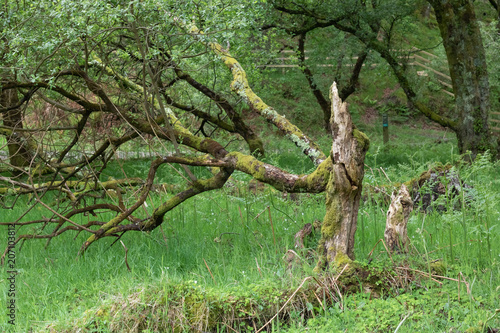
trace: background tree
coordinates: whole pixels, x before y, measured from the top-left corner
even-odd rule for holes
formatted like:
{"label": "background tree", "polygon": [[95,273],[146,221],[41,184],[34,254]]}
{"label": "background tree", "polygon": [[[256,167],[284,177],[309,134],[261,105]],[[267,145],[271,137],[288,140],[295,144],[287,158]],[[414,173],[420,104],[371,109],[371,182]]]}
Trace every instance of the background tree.
{"label": "background tree", "polygon": [[[329,88],[323,87],[316,77],[328,73],[329,78],[339,83],[339,96],[344,101],[355,91],[361,71],[368,55],[366,48],[349,38],[349,34],[331,29],[320,29],[323,25],[306,16],[302,17],[298,20],[290,22],[286,16],[278,15],[270,11],[267,24],[263,25],[264,30],[274,29],[283,32],[282,41],[287,41],[281,46],[282,51],[289,48],[293,50],[298,61],[298,66],[305,77],[309,88],[322,112],[325,129],[329,132],[329,126],[331,115],[331,105],[327,94],[322,93]],[[314,40],[312,44],[313,49],[306,50],[308,35]],[[314,65],[321,70],[313,70]]]}
{"label": "background tree", "polygon": [[[6,137],[10,162],[13,167],[24,167],[28,166],[32,159],[32,155],[29,136],[23,130],[23,112],[20,106],[28,99],[33,92],[27,92],[20,102],[17,89],[0,89],[0,111],[3,125],[0,130],[2,135]],[[4,67],[0,69],[1,86],[7,83],[14,73],[9,70],[8,54],[9,52],[9,42],[6,36],[2,36],[0,47],[0,62]],[[8,7],[5,5],[0,15],[0,19],[6,21],[11,14]]]}
{"label": "background tree", "polygon": [[431,109],[416,92],[416,87],[409,78],[408,67],[399,60],[401,45],[401,34],[397,28],[415,12],[418,1],[373,1],[369,2],[355,0],[339,2],[332,1],[319,4],[303,1],[291,3],[275,0],[274,5],[277,10],[288,15],[289,20],[306,17],[314,21],[317,27],[333,26],[356,37],[368,48],[379,54],[389,65],[410,102],[429,119],[443,126],[451,129],[456,133],[460,152],[471,151],[473,156],[481,152],[495,149],[488,125],[488,120],[490,108],[488,74],[482,41],[472,1],[428,1],[434,8],[448,60],[455,97],[455,111],[451,117],[444,116]]}
{"label": "background tree", "polygon": [[0,96],[0,106],[2,109],[2,115],[3,125],[1,129],[2,134],[6,137],[10,163],[12,165],[14,173],[18,173],[20,168],[29,166],[32,161],[33,156],[32,153],[33,146],[31,144],[29,136],[23,131],[23,114],[20,107],[22,104],[19,99],[17,89],[2,89]]}

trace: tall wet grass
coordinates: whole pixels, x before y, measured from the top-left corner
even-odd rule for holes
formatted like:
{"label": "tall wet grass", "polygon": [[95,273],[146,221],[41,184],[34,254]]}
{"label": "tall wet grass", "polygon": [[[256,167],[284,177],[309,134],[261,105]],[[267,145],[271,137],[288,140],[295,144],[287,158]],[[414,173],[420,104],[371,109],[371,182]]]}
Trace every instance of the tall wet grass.
{"label": "tall wet grass", "polygon": [[[293,248],[295,234],[306,223],[322,220],[325,211],[323,195],[302,194],[296,201],[284,196],[267,186],[255,193],[250,192],[246,184],[247,176],[236,173],[228,186],[221,190],[203,194],[192,199],[167,214],[161,227],[149,233],[129,232],[120,239],[128,250],[126,263],[124,246],[111,238],[102,239],[91,246],[84,256],[76,256],[87,235],[66,234],[51,241],[50,247],[45,248],[46,240],[30,240],[16,247],[17,289],[17,324],[14,331],[25,332],[31,329],[41,329],[52,322],[68,322],[116,295],[127,295],[145,285],[156,284],[160,281],[188,281],[217,290],[238,286],[245,287],[261,281],[284,287],[296,287],[303,277],[312,273],[315,262],[302,261],[301,274],[289,274],[283,257],[287,250]],[[443,263],[442,275],[456,277],[460,271],[469,283],[475,301],[467,304],[461,313],[468,311],[480,318],[490,314],[483,309],[499,308],[500,262],[500,233],[498,226],[500,219],[500,165],[483,156],[471,165],[460,164],[452,151],[447,151],[441,159],[455,163],[454,171],[471,187],[460,197],[443,198],[441,204],[447,207],[443,212],[414,209],[407,228],[411,241],[411,253],[407,259],[427,263],[438,261]],[[417,176],[431,166],[433,154],[396,145],[390,149],[374,145],[368,155],[365,181],[367,186],[401,183]],[[378,241],[383,238],[387,202],[367,196],[360,207],[355,250],[357,259],[366,262],[371,251],[376,247],[371,257],[375,262],[387,260],[388,254]],[[294,162],[295,154],[286,154],[267,157],[297,173],[308,172],[308,163]],[[129,176],[141,176],[148,162],[139,160],[116,165],[116,173],[124,169]],[[15,221],[30,204],[29,198],[21,198],[13,210],[2,210],[2,221]],[[341,314],[333,307],[322,315],[341,319],[345,328],[356,327],[358,312]],[[160,191],[150,198],[148,208],[149,212],[170,194]],[[25,219],[34,219],[48,216],[49,212],[38,206],[33,209]],[[0,314],[0,331],[8,331],[14,329],[8,325],[4,310]],[[316,251],[317,232],[306,244],[311,251]],[[172,173],[166,169],[159,176],[172,183]],[[36,232],[30,225],[19,229],[18,233]],[[7,298],[6,289],[2,287],[0,303],[4,304]],[[5,285],[7,267],[2,267],[1,283]],[[455,295],[457,286],[455,282],[445,292]],[[367,304],[372,304],[371,299],[358,295]],[[6,228],[2,227],[2,239],[6,239]],[[83,222],[94,217],[81,217]],[[200,171],[198,176],[204,176],[206,171]],[[433,283],[422,287],[429,289]]]}

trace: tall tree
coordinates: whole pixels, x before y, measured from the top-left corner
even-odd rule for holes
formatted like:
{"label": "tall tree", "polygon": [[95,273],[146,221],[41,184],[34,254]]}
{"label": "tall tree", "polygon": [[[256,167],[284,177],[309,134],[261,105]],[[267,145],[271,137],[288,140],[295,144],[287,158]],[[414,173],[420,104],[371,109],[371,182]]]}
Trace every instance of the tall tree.
{"label": "tall tree", "polygon": [[29,166],[33,161],[33,146],[30,142],[30,138],[23,130],[23,115],[20,106],[21,104],[18,95],[17,89],[1,89],[0,96],[0,107],[3,121],[3,125],[0,129],[0,133],[6,137],[10,162],[13,167],[13,171],[16,175],[21,172],[22,168]]}
{"label": "tall tree", "polygon": [[[0,35],[0,62],[3,68],[0,68],[0,117],[4,125],[0,129],[0,135],[5,136],[7,140],[7,144],[10,162],[13,167],[16,174],[22,172],[22,168],[31,164],[34,152],[32,144],[30,146],[31,141],[27,133],[23,132],[23,113],[20,107],[31,95],[33,91],[26,94],[22,101],[20,101],[17,89],[4,89],[4,85],[12,79],[14,71],[9,71],[9,55],[10,51],[9,44],[9,39],[4,35]],[[0,8],[0,20],[4,22],[14,23],[9,22],[12,10],[7,4],[3,4]]]}
{"label": "tall tree", "polygon": [[474,154],[491,149],[492,145],[488,122],[490,111],[490,92],[486,59],[480,31],[472,0],[450,0],[446,1],[428,0],[434,9],[447,57],[454,92],[457,123],[454,129],[457,135],[461,153],[470,150]]}
{"label": "tall tree", "polygon": [[[415,9],[416,1],[374,1],[368,2],[360,0],[323,2],[319,5],[306,0],[292,3],[278,0],[273,3],[277,10],[288,15],[290,19],[304,16],[315,20],[317,27],[333,26],[356,37],[370,49],[378,53],[390,66],[410,102],[429,119],[451,129],[456,133],[460,153],[471,151],[473,157],[482,152],[496,149],[489,130],[488,121],[490,108],[488,74],[483,47],[472,0],[448,1],[429,1],[435,11],[448,59],[456,102],[455,111],[452,117],[443,116],[430,108],[416,92],[416,88],[411,82],[406,65],[401,63],[395,48],[401,48],[394,44],[395,31],[399,21],[412,15]],[[384,39],[379,39],[380,32],[384,33]]]}

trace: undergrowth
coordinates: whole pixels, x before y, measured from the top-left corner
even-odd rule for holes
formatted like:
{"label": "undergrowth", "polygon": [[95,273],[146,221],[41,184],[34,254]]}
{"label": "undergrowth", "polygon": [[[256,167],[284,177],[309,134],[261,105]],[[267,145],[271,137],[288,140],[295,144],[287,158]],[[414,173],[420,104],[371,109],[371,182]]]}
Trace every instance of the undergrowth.
{"label": "undergrowth", "polygon": [[[302,260],[290,270],[283,259],[287,249],[293,249],[293,236],[306,223],[321,220],[325,212],[323,195],[300,195],[291,199],[264,185],[254,193],[248,188],[245,176],[236,173],[228,188],[196,197],[169,213],[163,226],[150,233],[127,233],[121,239],[128,253],[120,242],[104,239],[93,245],[83,257],[76,257],[85,235],[67,235],[54,239],[47,249],[43,240],[30,240],[17,249],[17,322],[14,331],[85,332],[187,332],[209,329],[214,332],[255,331],[271,320],[264,330],[299,332],[306,328],[318,332],[353,331],[460,331],[500,327],[494,310],[500,307],[500,256],[498,223],[500,219],[500,187],[499,164],[490,162],[489,156],[481,156],[471,165],[461,164],[454,152],[446,152],[442,160],[453,163],[453,168],[470,187],[466,195],[475,198],[457,209],[453,198],[442,199],[450,209],[443,211],[413,211],[408,226],[411,245],[410,255],[389,257],[382,243],[387,203],[367,196],[360,207],[355,249],[357,264],[374,273],[366,281],[358,270],[354,280],[342,281],[342,267],[318,276],[313,274],[315,245],[319,236],[318,231],[306,241],[306,249],[298,253]],[[408,181],[432,166],[433,153],[405,150],[403,145],[386,148],[375,144],[368,155],[365,182],[367,187]],[[291,154],[280,157],[268,156],[295,172],[307,172],[308,165],[294,162]],[[122,162],[122,168],[141,177],[140,161]],[[2,210],[2,219],[13,220],[24,210],[18,205],[12,210]],[[148,211],[152,210],[170,192],[161,190],[149,201]],[[11,331],[3,311],[0,316],[1,331]],[[36,207],[31,213],[43,217],[47,212]],[[5,284],[6,268],[2,267],[2,280]],[[3,287],[2,299],[8,298]]]}

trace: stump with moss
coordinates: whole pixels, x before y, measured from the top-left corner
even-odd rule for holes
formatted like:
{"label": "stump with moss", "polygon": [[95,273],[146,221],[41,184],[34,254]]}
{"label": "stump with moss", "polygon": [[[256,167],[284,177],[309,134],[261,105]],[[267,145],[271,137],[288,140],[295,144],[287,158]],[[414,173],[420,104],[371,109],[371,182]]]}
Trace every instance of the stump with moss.
{"label": "stump with moss", "polygon": [[345,257],[354,260],[354,236],[357,226],[357,220],[362,188],[362,183],[364,175],[364,158],[369,146],[369,139],[365,134],[356,129],[353,123],[346,104],[341,101],[335,83],[331,87],[332,114],[330,122],[333,141],[330,156],[333,167],[326,189],[326,213],[322,225],[321,232],[322,236],[319,243],[318,250],[320,257],[315,271],[323,270],[326,266],[332,266]]}
{"label": "stump with moss", "polygon": [[407,187],[403,184],[397,194],[395,192],[392,196],[392,200],[387,214],[386,227],[384,235],[385,241],[390,252],[407,252],[408,239],[407,232],[407,225],[410,212],[413,210],[413,202],[408,191]]}

